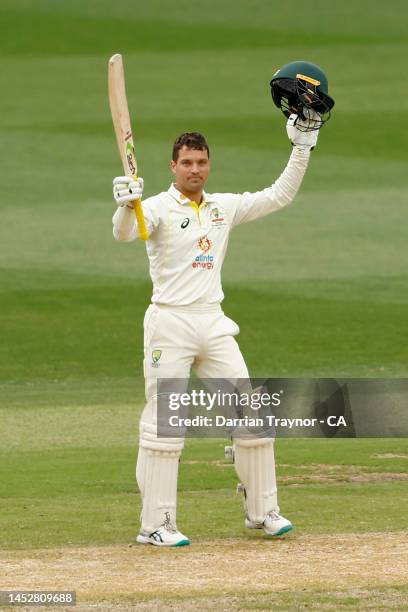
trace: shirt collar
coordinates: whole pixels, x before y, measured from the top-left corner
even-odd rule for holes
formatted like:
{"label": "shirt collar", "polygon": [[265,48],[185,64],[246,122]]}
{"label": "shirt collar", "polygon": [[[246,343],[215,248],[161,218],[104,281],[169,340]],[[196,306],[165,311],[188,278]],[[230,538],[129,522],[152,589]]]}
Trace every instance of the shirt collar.
{"label": "shirt collar", "polygon": [[[191,203],[191,201],[188,197],[183,194],[176,188],[173,182],[167,192],[179,203],[183,205]],[[203,197],[202,204],[211,203],[215,202],[211,195],[203,191]]]}

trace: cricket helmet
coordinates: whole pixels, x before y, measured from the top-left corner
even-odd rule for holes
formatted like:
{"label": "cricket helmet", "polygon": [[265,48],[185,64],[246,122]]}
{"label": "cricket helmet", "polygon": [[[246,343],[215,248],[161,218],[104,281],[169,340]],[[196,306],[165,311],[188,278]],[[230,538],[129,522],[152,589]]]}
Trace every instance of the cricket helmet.
{"label": "cricket helmet", "polygon": [[308,131],[319,129],[330,117],[331,110],[335,103],[328,93],[328,81],[326,75],[320,67],[307,61],[297,61],[286,64],[276,71],[270,82],[272,98],[276,106],[281,109],[287,118],[293,113],[298,114],[306,123],[310,113],[304,113],[309,107],[319,113],[321,119],[321,123],[314,121],[304,127],[302,131]]}

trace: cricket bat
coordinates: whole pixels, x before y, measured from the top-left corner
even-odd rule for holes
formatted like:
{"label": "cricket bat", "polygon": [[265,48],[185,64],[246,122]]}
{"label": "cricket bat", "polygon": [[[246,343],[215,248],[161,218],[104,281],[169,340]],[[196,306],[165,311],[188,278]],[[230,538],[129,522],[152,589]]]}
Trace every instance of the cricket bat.
{"label": "cricket bat", "polygon": [[[128,107],[125,85],[123,62],[121,54],[115,54],[109,59],[108,70],[108,81],[109,99],[112,118],[118,146],[123,166],[124,172],[127,176],[137,179],[137,164]],[[142,209],[141,200],[137,199],[133,203],[136,217],[139,229],[139,235],[142,240],[148,240],[149,238]]]}

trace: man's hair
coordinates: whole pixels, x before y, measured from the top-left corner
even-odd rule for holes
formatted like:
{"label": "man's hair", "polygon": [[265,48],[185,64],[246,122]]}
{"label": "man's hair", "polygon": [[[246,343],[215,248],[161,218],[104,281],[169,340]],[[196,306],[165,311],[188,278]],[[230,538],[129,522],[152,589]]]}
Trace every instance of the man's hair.
{"label": "man's hair", "polygon": [[172,159],[176,162],[178,158],[180,149],[184,146],[190,149],[201,150],[206,150],[209,158],[210,156],[209,148],[205,138],[201,133],[195,132],[189,133],[184,133],[179,136],[175,141],[173,146],[173,150]]}

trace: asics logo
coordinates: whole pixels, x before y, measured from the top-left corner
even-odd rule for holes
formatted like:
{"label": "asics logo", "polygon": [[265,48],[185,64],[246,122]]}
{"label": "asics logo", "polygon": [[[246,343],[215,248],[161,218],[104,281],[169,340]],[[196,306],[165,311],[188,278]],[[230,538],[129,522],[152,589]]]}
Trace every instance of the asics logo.
{"label": "asics logo", "polygon": [[181,224],[181,228],[184,229],[189,225],[190,221],[189,217],[188,219],[187,217],[186,220],[185,218]]}
{"label": "asics logo", "polygon": [[155,541],[159,542],[163,542],[163,540],[159,532],[160,531],[155,531],[151,533],[149,537],[153,538]]}

